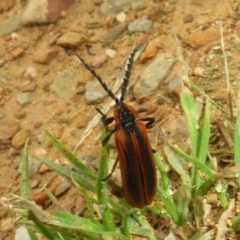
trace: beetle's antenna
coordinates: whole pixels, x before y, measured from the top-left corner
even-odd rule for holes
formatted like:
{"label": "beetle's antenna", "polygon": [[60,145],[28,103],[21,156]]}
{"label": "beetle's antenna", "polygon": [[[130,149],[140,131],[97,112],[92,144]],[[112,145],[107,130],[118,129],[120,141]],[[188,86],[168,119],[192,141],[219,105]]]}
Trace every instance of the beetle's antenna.
{"label": "beetle's antenna", "polygon": [[107,86],[106,84],[96,72],[82,59],[72,47],[70,47],[73,52],[84,66],[93,76],[97,79],[104,89],[113,100],[117,103],[119,102],[119,100]]}
{"label": "beetle's antenna", "polygon": [[143,45],[145,45],[145,42],[141,44],[134,49],[131,53],[127,61],[125,72],[125,75],[123,80],[122,89],[120,100],[120,102],[124,101],[124,97],[125,97],[127,91],[127,87],[129,82],[130,74],[131,76],[131,71],[133,66],[135,54],[140,50],[142,49]]}

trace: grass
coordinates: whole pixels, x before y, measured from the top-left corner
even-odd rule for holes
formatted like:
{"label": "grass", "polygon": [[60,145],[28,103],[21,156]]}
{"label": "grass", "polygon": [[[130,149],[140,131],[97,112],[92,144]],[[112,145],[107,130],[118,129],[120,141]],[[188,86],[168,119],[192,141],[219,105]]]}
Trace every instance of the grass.
{"label": "grass", "polygon": [[[77,171],[71,170],[42,157],[39,160],[75,185],[84,196],[89,214],[88,218],[73,215],[66,211],[52,211],[44,210],[33,202],[28,199],[28,150],[25,146],[23,159],[20,196],[14,196],[18,203],[18,208],[13,209],[22,216],[22,222],[26,227],[32,240],[38,239],[36,233],[40,233],[49,239],[130,239],[134,234],[152,240],[159,239],[149,218],[157,217],[169,220],[169,231],[175,234],[180,231],[182,235],[191,240],[198,239],[204,240],[213,239],[216,229],[205,229],[202,224],[204,215],[202,211],[203,200],[207,195],[209,191],[217,193],[221,204],[221,212],[229,207],[229,200],[223,185],[222,174],[215,169],[213,171],[214,159],[209,156],[210,121],[211,103],[207,97],[204,98],[204,112],[202,117],[191,91],[185,89],[181,96],[181,104],[186,116],[191,142],[191,154],[186,154],[178,146],[166,141],[164,149],[168,162],[163,162],[158,153],[154,153],[158,174],[158,185],[156,198],[151,206],[147,206],[141,210],[131,208],[127,203],[124,198],[120,198],[120,204],[109,194],[110,188],[107,182],[100,181],[107,175],[107,167],[109,156],[109,147],[107,143],[102,149],[97,175],[93,173],[84,165],[68,150],[47,131],[46,133],[53,145],[69,162]],[[237,116],[234,142],[235,166],[240,165],[240,154],[238,148],[240,140],[240,111]],[[176,189],[172,188],[173,181],[168,177],[167,170],[169,166],[180,175],[180,180]],[[240,216],[233,221],[232,231],[238,232],[240,222]],[[104,125],[102,135],[103,140],[108,133],[108,129]],[[101,216],[97,217],[95,210],[97,206]],[[50,191],[46,192],[51,195]]]}

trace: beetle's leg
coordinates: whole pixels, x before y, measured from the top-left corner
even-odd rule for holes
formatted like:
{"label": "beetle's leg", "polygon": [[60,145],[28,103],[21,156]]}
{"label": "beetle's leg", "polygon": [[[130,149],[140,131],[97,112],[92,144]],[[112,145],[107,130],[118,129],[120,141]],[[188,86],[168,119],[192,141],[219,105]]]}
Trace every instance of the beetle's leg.
{"label": "beetle's leg", "polygon": [[109,179],[112,175],[116,168],[118,162],[118,158],[117,158],[114,164],[110,173],[106,178],[102,179],[102,181],[105,181]]}
{"label": "beetle's leg", "polygon": [[155,122],[155,118],[150,117],[148,118],[142,118],[138,120],[144,121],[148,122],[146,124],[146,128],[148,129],[153,127],[153,123]]}

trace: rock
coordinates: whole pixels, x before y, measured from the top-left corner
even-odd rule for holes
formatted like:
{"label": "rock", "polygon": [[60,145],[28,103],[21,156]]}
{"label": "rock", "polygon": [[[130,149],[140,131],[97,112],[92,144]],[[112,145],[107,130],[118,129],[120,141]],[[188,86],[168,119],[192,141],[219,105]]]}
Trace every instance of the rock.
{"label": "rock", "polygon": [[22,90],[22,92],[34,92],[35,91],[37,86],[35,82],[31,81],[33,82],[31,82],[23,87]]}
{"label": "rock", "polygon": [[122,10],[124,9],[122,8],[128,7],[130,5],[131,1],[132,0],[124,0],[118,1],[112,0],[108,0],[107,3],[112,12],[116,13]]}
{"label": "rock", "polygon": [[48,64],[57,56],[58,52],[58,50],[56,49],[47,49],[49,50],[44,50],[44,51],[38,54],[34,57],[34,61],[41,64]]}
{"label": "rock", "polygon": [[152,44],[150,42],[141,56],[139,60],[139,63],[143,64],[147,62],[149,60],[153,58],[157,54],[158,50],[155,44]]}
{"label": "rock", "polygon": [[144,32],[150,34],[153,30],[153,23],[152,21],[145,18],[140,18],[136,20],[128,25],[128,30],[130,34],[137,32]]}
{"label": "rock", "polygon": [[91,63],[94,68],[98,68],[103,65],[106,61],[107,59],[107,55],[104,53],[96,56],[95,56]]}
{"label": "rock", "polygon": [[103,2],[103,0],[95,0],[92,2],[96,5],[101,5]]}
{"label": "rock", "polygon": [[140,80],[135,87],[133,92],[135,97],[139,100],[143,98],[154,94],[157,89],[158,91],[158,89],[160,85],[167,77],[170,73],[174,64],[176,61],[176,59],[174,55],[170,53],[168,54],[159,52],[154,60],[140,75]]}
{"label": "rock", "polygon": [[131,4],[132,10],[137,11],[144,9],[147,7],[147,3],[143,0],[135,0],[131,2]]}
{"label": "rock", "polygon": [[183,39],[183,42],[191,46],[192,48],[197,49],[206,45],[214,41],[219,40],[220,40],[220,33],[218,29],[207,29],[209,30],[202,31],[198,31]]}
{"label": "rock", "polygon": [[15,111],[13,114],[15,118],[20,119],[24,118],[26,116],[26,112],[22,109],[18,109],[20,110]]}
{"label": "rock", "polygon": [[54,194],[55,196],[59,196],[68,190],[71,186],[71,184],[67,182],[62,182],[56,189]]}
{"label": "rock", "polygon": [[116,51],[112,49],[106,49],[105,52],[108,56],[112,58],[116,55]]}
{"label": "rock", "polygon": [[194,67],[193,74],[196,76],[203,76],[204,72],[204,69],[200,67],[196,67],[195,69]]}
{"label": "rock", "polygon": [[23,73],[23,77],[24,77],[31,80],[37,76],[37,72],[35,68],[30,66],[30,67],[27,68]]}
{"label": "rock", "polygon": [[62,12],[67,10],[74,2],[74,0],[44,0],[40,1],[36,0],[32,0],[28,2],[28,3],[23,14],[22,23],[24,25],[31,25],[36,24],[51,23],[55,22],[62,17]]}
{"label": "rock", "polygon": [[21,149],[24,146],[27,139],[30,135],[31,131],[28,129],[21,129],[19,132],[14,135],[12,139],[12,143],[13,147],[17,149]]}
{"label": "rock", "polygon": [[125,23],[121,23],[123,24],[120,24],[108,30],[108,31],[105,36],[103,40],[102,46],[105,47],[110,45],[125,31],[127,27],[127,24]]}
{"label": "rock", "polygon": [[23,106],[27,105],[27,104],[31,103],[31,94],[28,92],[24,92],[26,93],[20,93],[18,94],[16,99],[19,104]]}
{"label": "rock", "polygon": [[35,122],[33,126],[36,128],[38,128],[42,126],[43,122],[42,121],[39,121]]}
{"label": "rock", "polygon": [[7,123],[1,123],[0,128],[0,141],[2,140],[6,140],[10,139],[19,131],[20,127],[19,123],[16,121],[11,121]]}
{"label": "rock", "polygon": [[166,12],[165,9],[165,5],[163,2],[161,3],[154,4],[154,8],[153,6],[149,11],[148,10],[147,17],[153,21],[159,21],[157,20],[161,19],[162,16],[166,15],[165,12]]}
{"label": "rock", "polygon": [[25,226],[20,226],[22,227],[17,228],[15,234],[14,240],[29,240],[31,239]]}
{"label": "rock", "polygon": [[194,19],[194,18],[193,14],[188,14],[184,16],[183,19],[183,23],[191,23]]}
{"label": "rock", "polygon": [[35,179],[36,180],[31,181],[31,185],[30,185],[32,189],[35,188],[37,188],[39,184],[39,180]]}
{"label": "rock", "polygon": [[100,103],[107,95],[107,94],[103,89],[99,82],[97,81],[91,81],[86,84],[85,100],[87,104]]}
{"label": "rock", "polygon": [[[16,31],[19,29],[20,29],[21,25],[22,14],[18,14],[18,15],[11,17],[6,20],[2,22],[1,21],[0,28],[0,37],[1,37]],[[4,1],[2,2],[6,2],[8,1]]]}
{"label": "rock", "polygon": [[11,55],[12,54],[14,58],[17,58],[23,55],[24,53],[24,49],[23,49],[19,47],[16,48],[11,51]]}
{"label": "rock", "polygon": [[65,69],[64,71],[58,72],[58,73],[54,80],[53,85],[52,83],[49,87],[51,92],[61,99],[65,101],[70,97],[72,93],[74,93],[76,86],[76,75],[74,71],[70,69]]}
{"label": "rock", "polygon": [[61,33],[58,33],[54,35],[49,38],[48,42],[50,46],[55,45],[57,41],[62,35]]}
{"label": "rock", "polygon": [[29,166],[30,164],[29,171],[29,176],[31,177],[36,173],[37,173],[41,165],[41,161],[37,160],[39,159],[34,158],[30,158],[30,162]]}
{"label": "rock", "polygon": [[180,76],[175,76],[168,84],[167,89],[170,94],[174,94],[179,96],[181,92],[182,88],[182,80]]}
{"label": "rock", "polygon": [[14,224],[14,219],[12,218],[8,218],[2,221],[1,222],[0,228],[0,232],[4,232],[8,231],[12,229]]}
{"label": "rock", "polygon": [[126,14],[124,12],[120,12],[116,17],[117,21],[120,22],[125,22],[126,18]]}
{"label": "rock", "polygon": [[69,32],[63,35],[57,40],[57,44],[60,46],[65,47],[70,45],[71,46],[76,47],[87,41],[86,37],[83,34],[74,32]]}

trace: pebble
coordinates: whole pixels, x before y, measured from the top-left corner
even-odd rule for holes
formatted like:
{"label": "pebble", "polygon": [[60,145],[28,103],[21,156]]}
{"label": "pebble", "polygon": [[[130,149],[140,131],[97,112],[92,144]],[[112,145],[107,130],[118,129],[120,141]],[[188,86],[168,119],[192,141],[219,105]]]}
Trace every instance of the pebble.
{"label": "pebble", "polygon": [[120,12],[116,17],[117,21],[120,22],[125,22],[126,18],[126,14],[124,12]]}
{"label": "pebble", "polygon": [[9,231],[14,225],[14,219],[12,218],[8,218],[4,220],[1,222],[0,228],[0,232],[2,232]]}
{"label": "pebble", "polygon": [[101,5],[103,2],[103,0],[93,0],[93,3],[96,5]]}
{"label": "pebble", "polygon": [[153,7],[149,10],[147,15],[149,19],[153,20],[154,21],[159,21],[157,20],[161,19],[161,17],[165,15],[165,5],[162,1],[162,3],[158,3],[153,6],[155,7]]}
{"label": "pebble", "polygon": [[200,77],[204,75],[204,69],[200,67],[195,67],[197,68],[194,68],[193,72],[194,76],[200,76]]}
{"label": "pebble", "polygon": [[42,126],[43,124],[43,122],[42,121],[38,121],[36,122],[32,125],[36,128],[38,128]]}
{"label": "pebble", "polygon": [[104,64],[107,60],[107,55],[108,54],[105,53],[95,56],[91,63],[91,64],[94,68],[98,68]]}
{"label": "pebble", "polygon": [[120,24],[108,30],[108,31],[103,39],[103,41],[102,46],[105,47],[111,45],[122,33],[126,30],[128,25],[125,23],[121,23],[123,24]]}
{"label": "pebble", "polygon": [[191,46],[192,48],[197,49],[206,45],[214,41],[219,40],[220,40],[220,34],[219,29],[207,29],[209,30],[202,31],[198,31],[193,33],[189,36],[184,38],[183,41],[185,43]]}
{"label": "pebble", "polygon": [[31,80],[37,76],[37,72],[35,68],[30,66],[30,67],[27,68],[23,73],[23,77],[24,77]]}
{"label": "pebble", "polygon": [[30,158],[30,161],[29,166],[30,164],[29,171],[29,176],[31,177],[36,173],[37,173],[41,165],[41,161],[37,160],[39,159],[34,158]]}
{"label": "pebble", "polygon": [[171,53],[165,53],[159,52],[152,63],[140,74],[140,80],[136,85],[133,92],[136,99],[139,100],[149,96],[151,96],[158,90],[161,83],[167,78],[171,71],[176,61],[176,57]]}
{"label": "pebble", "polygon": [[116,51],[112,49],[106,49],[105,52],[108,56],[112,58],[116,55]]}
{"label": "pebble", "polygon": [[76,73],[71,69],[66,69],[62,71],[57,73],[57,75],[54,80],[54,81],[49,87],[51,92],[55,95],[61,99],[65,101],[75,92],[76,84]]}
{"label": "pebble", "polygon": [[143,0],[136,0],[131,2],[131,6],[133,11],[138,11],[146,8],[147,7],[147,3]]}
{"label": "pebble", "polygon": [[[2,22],[1,21],[0,28],[0,37],[4,36],[13,32],[17,31],[21,26],[22,13],[21,13],[17,15],[9,18],[6,20]],[[6,2],[8,1],[3,1]]]}
{"label": "pebble", "polygon": [[149,20],[143,17],[144,18],[140,18],[134,21],[128,25],[128,30],[130,34],[137,32],[144,32],[150,34],[153,30],[153,21],[151,20]]}
{"label": "pebble", "polygon": [[71,45],[69,46],[76,47],[88,41],[87,40],[87,39],[83,34],[74,32],[68,32],[66,33],[59,38],[56,43],[60,46],[65,47]]}
{"label": "pebble", "polygon": [[64,13],[74,2],[74,0],[61,0],[57,5],[55,0],[46,0],[44,1],[32,0],[28,2],[28,3],[23,14],[22,23],[24,25],[31,25],[36,24],[51,23],[55,22],[62,17],[63,17]]}
{"label": "pebble", "polygon": [[17,149],[21,149],[25,144],[26,141],[29,136],[30,136],[31,132],[29,129],[22,129],[14,135],[12,139],[12,143],[13,147]]}
{"label": "pebble", "polygon": [[34,62],[36,62],[42,64],[48,64],[57,56],[58,52],[58,50],[56,49],[47,49],[49,50],[44,50],[44,51],[38,54],[34,57]]}
{"label": "pebble", "polygon": [[102,87],[98,81],[94,80],[95,81],[91,81],[87,83],[86,84],[86,91],[84,97],[85,95],[85,100],[87,104],[100,103],[107,95],[107,94],[102,88]]}
{"label": "pebble", "polygon": [[183,19],[183,23],[191,23],[194,19],[194,18],[193,14],[188,14],[184,16]]}
{"label": "pebble", "polygon": [[37,188],[39,184],[39,180],[36,179],[32,181],[31,184],[31,188],[34,189],[32,188]]}
{"label": "pebble", "polygon": [[182,88],[182,80],[180,76],[175,76],[168,84],[167,89],[170,94],[175,94],[179,96],[181,92]]}
{"label": "pebble", "polygon": [[34,92],[35,91],[37,86],[36,83],[32,81],[32,82],[29,83],[22,88],[22,92]]}
{"label": "pebble", "polygon": [[25,117],[26,116],[26,112],[22,109],[18,109],[20,110],[15,111],[13,114],[16,119],[21,119]]}
{"label": "pebble", "polygon": [[25,92],[23,93],[19,93],[16,98],[17,102],[22,106],[24,106],[30,103],[31,103],[31,93],[29,92]]}
{"label": "pebble", "polygon": [[22,47],[18,47],[14,49],[11,51],[11,55],[12,54],[14,58],[17,58],[23,55],[24,53],[24,49],[20,48]]}
{"label": "pebble", "polygon": [[0,126],[0,140],[6,140],[10,139],[19,131],[20,127],[19,123],[16,121],[10,121],[6,123],[1,123]]}
{"label": "pebble", "polygon": [[25,226],[20,226],[22,227],[17,228],[15,234],[14,240],[31,240],[27,230]]}
{"label": "pebble", "polygon": [[62,182],[56,189],[54,194],[55,196],[59,196],[68,190],[71,186],[71,184],[67,182]]}
{"label": "pebble", "polygon": [[129,6],[131,2],[131,0],[123,0],[119,1],[113,0],[108,0],[107,3],[112,12],[116,13],[122,11],[124,8]]}

